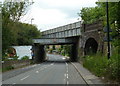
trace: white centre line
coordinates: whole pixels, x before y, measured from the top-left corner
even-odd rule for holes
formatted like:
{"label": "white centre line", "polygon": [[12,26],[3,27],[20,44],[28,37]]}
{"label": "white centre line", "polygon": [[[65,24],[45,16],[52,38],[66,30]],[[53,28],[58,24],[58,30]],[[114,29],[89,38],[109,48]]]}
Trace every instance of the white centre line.
{"label": "white centre line", "polygon": [[25,77],[20,80],[22,81],[27,78],[29,77],[29,75]]}
{"label": "white centre line", "polygon": [[68,78],[68,73],[67,75],[67,80]]}
{"label": "white centre line", "polygon": [[36,71],[36,73],[39,73],[39,71]]}
{"label": "white centre line", "polygon": [[68,74],[68,69],[67,72]]}
{"label": "white centre line", "polygon": [[67,62],[66,65],[67,66],[68,66]]}
{"label": "white centre line", "polygon": [[54,63],[50,64],[53,65],[54,65]]}
{"label": "white centre line", "polygon": [[16,83],[13,83],[14,86]]}
{"label": "white centre line", "polygon": [[66,74],[63,75],[66,77]]}
{"label": "white centre line", "polygon": [[67,86],[69,84],[68,80],[67,82]]}

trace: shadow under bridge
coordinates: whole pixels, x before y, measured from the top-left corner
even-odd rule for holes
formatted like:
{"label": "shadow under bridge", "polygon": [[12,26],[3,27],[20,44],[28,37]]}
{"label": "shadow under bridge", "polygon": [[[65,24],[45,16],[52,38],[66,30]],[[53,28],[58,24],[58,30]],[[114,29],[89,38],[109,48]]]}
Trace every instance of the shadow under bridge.
{"label": "shadow under bridge", "polygon": [[70,53],[71,51],[70,60],[73,61],[77,61],[78,55],[78,43],[77,45],[78,41],[77,37],[72,37],[70,38],[47,38],[33,39],[33,43],[32,48],[34,55],[34,56],[33,60],[37,63],[45,61],[47,57],[46,56],[45,46],[48,45],[71,45],[71,49]]}

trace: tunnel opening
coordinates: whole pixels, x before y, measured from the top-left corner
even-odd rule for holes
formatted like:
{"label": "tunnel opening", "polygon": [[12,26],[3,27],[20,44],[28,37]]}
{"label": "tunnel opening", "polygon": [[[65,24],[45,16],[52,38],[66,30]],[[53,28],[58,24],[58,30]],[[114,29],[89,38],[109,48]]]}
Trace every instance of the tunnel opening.
{"label": "tunnel opening", "polygon": [[[62,58],[63,60],[62,61],[65,59],[65,61],[68,61],[69,62],[69,61],[72,61],[72,62],[76,61],[77,58],[77,48],[75,44],[45,45],[45,51],[46,51],[46,54],[54,54],[54,55],[61,55]],[[56,60],[55,60],[56,62],[62,62],[59,60],[59,58],[56,58]],[[49,57],[47,57],[47,60],[46,61],[51,61]],[[53,57],[55,57],[53,56]],[[48,56],[49,56],[49,55]],[[48,59],[49,58],[49,59]]]}
{"label": "tunnel opening", "polygon": [[90,38],[86,41],[84,51],[85,55],[89,55],[97,53],[98,45],[97,41],[93,38]]}
{"label": "tunnel opening", "polygon": [[[70,44],[64,45],[66,44],[63,44],[59,45],[45,45],[45,50],[49,57],[51,55],[49,54],[53,55],[53,58],[55,54],[56,56],[59,55],[62,57],[60,61],[60,59],[56,57],[57,58],[53,59],[54,60],[57,62],[61,62],[62,61],[65,59],[69,60],[69,59],[71,52],[71,45]],[[51,58],[48,59],[47,57],[47,61],[51,61],[53,61],[49,59]],[[63,59],[63,60],[62,60],[62,59]]]}
{"label": "tunnel opening", "polygon": [[[33,60],[37,63],[39,63],[45,61],[51,61],[49,62],[54,61],[60,63],[61,61],[65,61],[70,62],[68,61],[75,62],[77,61],[78,52],[76,51],[78,51],[77,48],[78,50],[77,44],[73,43],[69,43],[67,44],[54,44],[48,45],[50,44],[46,45],[35,44],[33,45],[34,55],[34,59]],[[60,59],[56,57],[50,55],[52,55],[52,54],[56,56],[59,55],[58,57],[60,56],[61,56],[61,59]],[[49,58],[49,56],[54,58],[53,59]]]}

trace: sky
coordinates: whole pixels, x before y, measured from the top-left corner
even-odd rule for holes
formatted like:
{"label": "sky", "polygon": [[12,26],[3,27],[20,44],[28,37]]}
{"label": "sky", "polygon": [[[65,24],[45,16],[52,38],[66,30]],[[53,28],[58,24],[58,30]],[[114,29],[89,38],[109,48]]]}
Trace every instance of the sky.
{"label": "sky", "polygon": [[61,26],[72,23],[78,21],[82,20],[81,19],[78,15],[77,13],[83,8],[81,7],[94,7],[96,6],[95,2],[98,0],[33,0],[34,2],[35,3],[31,6],[30,6],[28,11],[26,15],[27,16],[24,16],[21,20],[22,22],[29,23],[31,24],[31,20],[32,18],[35,20],[32,20],[32,24],[35,24],[39,30],[44,31],[46,30],[55,28]]}
{"label": "sky", "polygon": [[[32,24],[35,24],[39,30],[44,31],[46,30],[55,28],[61,26],[68,24],[73,23],[77,21],[80,21],[81,19],[78,15],[77,13],[81,11],[80,10],[84,7],[94,7],[96,6],[95,2],[98,0],[33,0],[34,3],[34,4],[30,6],[28,10],[26,15],[23,17],[21,19],[22,22],[31,24],[31,19],[33,19],[32,22]],[[32,0],[28,0],[31,1],[32,1]]]}

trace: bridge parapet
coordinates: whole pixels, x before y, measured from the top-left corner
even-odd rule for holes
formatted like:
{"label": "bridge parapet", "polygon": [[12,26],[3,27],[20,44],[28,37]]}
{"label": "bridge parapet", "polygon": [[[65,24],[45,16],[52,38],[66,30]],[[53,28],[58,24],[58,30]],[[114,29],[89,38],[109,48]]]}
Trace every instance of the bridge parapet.
{"label": "bridge parapet", "polygon": [[47,30],[42,32],[42,38],[62,38],[76,36],[81,35],[81,30],[80,30],[82,26],[81,23],[81,21],[73,23],[67,25],[61,26],[53,29]]}

